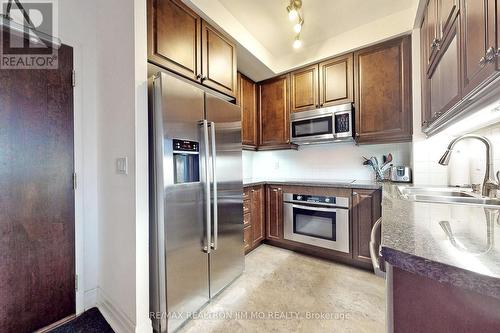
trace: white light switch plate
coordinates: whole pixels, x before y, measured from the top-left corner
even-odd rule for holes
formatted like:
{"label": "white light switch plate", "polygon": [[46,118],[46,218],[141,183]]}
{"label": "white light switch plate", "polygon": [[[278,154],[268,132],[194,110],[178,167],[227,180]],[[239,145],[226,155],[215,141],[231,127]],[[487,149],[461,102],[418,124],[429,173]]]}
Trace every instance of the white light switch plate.
{"label": "white light switch plate", "polygon": [[119,174],[127,175],[128,173],[128,162],[127,157],[121,157],[116,159],[116,173]]}

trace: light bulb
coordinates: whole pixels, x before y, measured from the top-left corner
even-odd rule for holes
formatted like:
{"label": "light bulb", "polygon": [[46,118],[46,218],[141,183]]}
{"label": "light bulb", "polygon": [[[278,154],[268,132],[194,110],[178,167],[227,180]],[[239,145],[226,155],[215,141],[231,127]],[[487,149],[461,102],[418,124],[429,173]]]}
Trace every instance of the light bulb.
{"label": "light bulb", "polygon": [[296,49],[300,48],[302,46],[302,42],[298,37],[294,40],[293,45],[293,47]]}
{"label": "light bulb", "polygon": [[290,9],[288,14],[289,20],[293,21],[293,20],[297,19],[298,15],[298,13],[296,9],[292,8],[293,9]]}
{"label": "light bulb", "polygon": [[293,28],[296,33],[300,33],[302,28],[302,23],[300,22],[298,23],[296,23],[293,27]]}

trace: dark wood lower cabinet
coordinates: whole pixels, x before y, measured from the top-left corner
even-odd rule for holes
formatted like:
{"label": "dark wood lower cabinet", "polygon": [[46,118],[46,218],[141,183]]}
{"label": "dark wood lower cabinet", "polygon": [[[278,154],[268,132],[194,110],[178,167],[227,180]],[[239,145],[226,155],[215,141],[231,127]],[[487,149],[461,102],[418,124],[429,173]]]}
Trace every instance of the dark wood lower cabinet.
{"label": "dark wood lower cabinet", "polygon": [[265,238],[265,191],[264,186],[260,186],[246,187],[244,190],[244,233],[245,253],[247,253],[259,246]]}
{"label": "dark wood lower cabinet", "polygon": [[[371,261],[369,251],[369,245],[372,227],[381,215],[381,190],[333,188],[323,187],[279,186],[270,184],[266,186],[266,242],[272,245],[303,253],[310,255],[344,263],[366,269],[372,269]],[[285,192],[299,194],[332,196],[352,198],[351,203],[349,226],[351,236],[349,240],[350,245],[350,249],[349,253],[340,252],[294,241],[289,240],[284,238],[284,228],[283,195]]]}
{"label": "dark wood lower cabinet", "polygon": [[281,187],[277,186],[267,186],[266,215],[266,240],[283,240],[283,191]]}
{"label": "dark wood lower cabinet", "polygon": [[457,287],[446,283],[441,283],[430,278],[418,275],[393,267],[392,271],[388,270],[388,280],[392,286],[393,316],[392,324],[395,332],[405,333],[450,332],[478,332],[487,333],[500,332],[500,300]]}
{"label": "dark wood lower cabinet", "polygon": [[352,215],[352,249],[353,259],[361,263],[364,263],[371,267],[371,261],[369,247],[372,227],[381,216],[381,190],[359,190],[357,189],[353,191]]}

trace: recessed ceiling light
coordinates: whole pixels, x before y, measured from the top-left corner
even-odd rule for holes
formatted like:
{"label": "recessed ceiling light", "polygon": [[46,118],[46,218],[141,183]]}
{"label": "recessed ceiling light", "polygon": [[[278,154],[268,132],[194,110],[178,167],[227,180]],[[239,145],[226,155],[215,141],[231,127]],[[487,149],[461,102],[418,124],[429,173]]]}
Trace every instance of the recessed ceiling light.
{"label": "recessed ceiling light", "polygon": [[300,48],[302,46],[302,42],[299,38],[298,36],[294,41],[293,43],[293,47],[296,49]]}

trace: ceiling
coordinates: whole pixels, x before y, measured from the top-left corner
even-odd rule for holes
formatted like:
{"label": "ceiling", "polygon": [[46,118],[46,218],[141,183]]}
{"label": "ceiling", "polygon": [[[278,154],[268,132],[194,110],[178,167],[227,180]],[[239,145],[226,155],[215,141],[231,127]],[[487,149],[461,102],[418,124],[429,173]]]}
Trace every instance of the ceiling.
{"label": "ceiling", "polygon": [[[414,5],[414,0],[303,0],[303,17],[305,22],[301,35],[303,42],[303,48],[323,42],[335,36],[394,13],[410,8]],[[219,0],[226,9],[275,57],[282,56],[294,51],[292,44],[295,34],[292,29],[293,24],[288,18],[286,8],[290,1],[287,0]]]}
{"label": "ceiling", "polygon": [[350,51],[406,33],[412,30],[420,0],[303,0],[302,14],[305,22],[301,33],[302,47],[296,50],[292,46],[295,35],[292,22],[288,19],[286,8],[289,4],[289,0],[182,0],[198,11],[203,17],[233,37],[238,42],[238,53],[239,69],[252,78],[258,80],[336,55]]}

